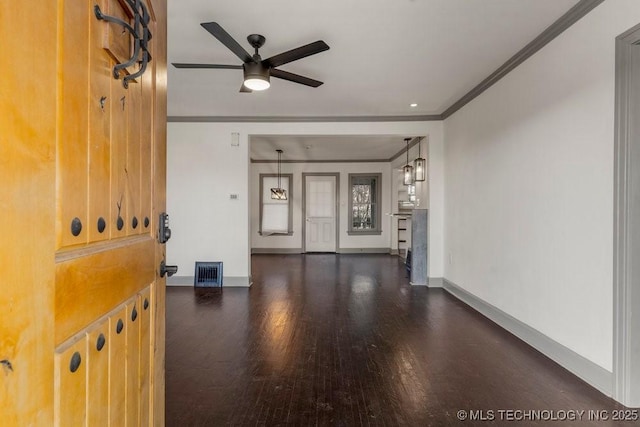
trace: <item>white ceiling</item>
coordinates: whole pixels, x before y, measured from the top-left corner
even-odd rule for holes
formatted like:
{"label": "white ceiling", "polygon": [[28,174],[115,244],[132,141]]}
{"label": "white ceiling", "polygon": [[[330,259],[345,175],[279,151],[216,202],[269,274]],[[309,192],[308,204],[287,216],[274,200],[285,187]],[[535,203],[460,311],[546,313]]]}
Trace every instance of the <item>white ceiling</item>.
{"label": "white ceiling", "polygon": [[[168,55],[169,62],[240,64],[239,59],[198,24],[215,20],[248,51],[252,51],[245,38],[249,33],[263,34],[267,40],[260,52],[263,58],[321,39],[330,46],[331,50],[282,66],[284,70],[325,81],[319,88],[312,88],[273,78],[270,90],[250,94],[238,93],[242,80],[242,70],[214,70],[168,69],[168,115],[176,116],[375,116],[439,114],[479,83],[574,5],[578,0],[250,0],[169,0]],[[411,108],[409,103],[417,103],[419,107]]]}

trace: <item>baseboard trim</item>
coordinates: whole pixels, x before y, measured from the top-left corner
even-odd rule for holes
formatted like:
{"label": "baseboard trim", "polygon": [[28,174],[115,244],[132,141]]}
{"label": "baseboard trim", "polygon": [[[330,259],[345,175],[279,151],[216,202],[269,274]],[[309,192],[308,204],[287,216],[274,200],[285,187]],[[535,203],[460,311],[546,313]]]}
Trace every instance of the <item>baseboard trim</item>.
{"label": "baseboard trim", "polygon": [[489,319],[525,342],[603,393],[608,396],[612,396],[612,385],[613,377],[612,373],[538,331],[465,290],[445,278],[443,282],[443,288],[450,294],[471,307]]}
{"label": "baseboard trim", "polygon": [[166,283],[167,286],[193,286],[194,284],[194,276],[173,276],[167,278]]}
{"label": "baseboard trim", "polygon": [[343,254],[390,254],[392,249],[388,248],[341,248],[336,253]]}
{"label": "baseboard trim", "polygon": [[[394,254],[390,248],[341,248],[336,251],[336,253],[341,254]],[[251,251],[252,254],[300,254],[304,253],[302,248],[252,248]]]}
{"label": "baseboard trim", "polygon": [[252,254],[302,254],[302,248],[252,248],[251,251]]}
{"label": "baseboard trim", "polygon": [[224,276],[223,279],[223,287],[250,287],[252,284],[251,278],[246,276]]}
{"label": "baseboard trim", "polygon": [[428,280],[427,286],[431,288],[442,288],[444,285],[444,278],[442,277],[429,277]]}
{"label": "baseboard trim", "polygon": [[[243,276],[224,276],[222,286],[225,287],[250,287],[252,283],[249,277]],[[181,287],[194,287],[194,276],[174,276],[167,278],[166,286]]]}

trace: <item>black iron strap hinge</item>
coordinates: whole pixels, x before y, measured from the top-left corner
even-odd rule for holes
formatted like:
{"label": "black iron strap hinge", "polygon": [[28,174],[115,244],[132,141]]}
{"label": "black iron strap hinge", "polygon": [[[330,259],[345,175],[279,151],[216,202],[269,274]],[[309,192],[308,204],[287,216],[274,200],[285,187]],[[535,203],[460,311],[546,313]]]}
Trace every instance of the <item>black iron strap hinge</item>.
{"label": "black iron strap hinge", "polygon": [[115,79],[119,79],[122,70],[134,65],[137,61],[140,63],[138,71],[132,74],[125,75],[123,79],[123,86],[127,89],[129,81],[140,77],[146,70],[148,62],[152,59],[148,49],[148,42],[153,38],[148,26],[150,20],[150,16],[147,8],[141,0],[125,0],[133,12],[134,16],[134,25],[132,26],[127,22],[119,18],[112,16],[103,14],[98,5],[94,5],[94,12],[98,20],[102,20],[122,26],[133,38],[134,42],[133,54],[128,61],[115,65],[113,71],[113,75]]}

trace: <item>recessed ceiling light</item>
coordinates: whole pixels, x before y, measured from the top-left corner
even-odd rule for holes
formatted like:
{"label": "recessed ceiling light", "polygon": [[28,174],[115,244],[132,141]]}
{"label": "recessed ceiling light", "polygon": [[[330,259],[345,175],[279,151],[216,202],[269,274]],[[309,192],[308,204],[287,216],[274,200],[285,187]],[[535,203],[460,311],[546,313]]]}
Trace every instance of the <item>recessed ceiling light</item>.
{"label": "recessed ceiling light", "polygon": [[418,104],[416,103],[411,103],[410,106],[411,107],[413,108],[418,106]]}

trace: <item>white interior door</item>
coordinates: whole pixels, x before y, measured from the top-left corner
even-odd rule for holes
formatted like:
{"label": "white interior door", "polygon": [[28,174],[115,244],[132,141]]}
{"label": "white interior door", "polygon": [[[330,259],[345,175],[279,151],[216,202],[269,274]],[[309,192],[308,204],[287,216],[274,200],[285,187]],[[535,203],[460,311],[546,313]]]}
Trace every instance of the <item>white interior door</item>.
{"label": "white interior door", "polygon": [[306,204],[305,211],[306,215],[305,222],[305,248],[306,252],[336,252],[336,176],[306,176],[305,191],[305,196]]}

